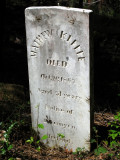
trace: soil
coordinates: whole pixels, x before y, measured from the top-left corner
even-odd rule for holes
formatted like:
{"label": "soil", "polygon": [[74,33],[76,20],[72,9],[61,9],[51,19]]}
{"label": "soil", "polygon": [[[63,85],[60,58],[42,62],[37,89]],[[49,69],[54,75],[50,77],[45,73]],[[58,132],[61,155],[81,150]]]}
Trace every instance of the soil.
{"label": "soil", "polygon": [[[96,144],[91,144],[91,151],[89,152],[84,152],[84,150],[77,153],[76,154],[71,151],[73,150],[68,150],[64,148],[57,147],[57,148],[53,147],[53,148],[46,146],[45,146],[41,141],[39,145],[41,150],[37,150],[38,144],[37,146],[36,142],[39,138],[36,133],[32,130],[31,117],[30,105],[28,101],[29,97],[30,96],[26,96],[24,91],[24,87],[19,85],[13,84],[0,84],[0,106],[1,110],[0,115],[0,120],[3,124],[0,124],[0,141],[2,137],[3,139],[1,140],[5,141],[4,134],[10,126],[11,124],[16,123],[11,132],[9,135],[9,141],[13,146],[13,148],[5,153],[5,155],[1,155],[0,159],[3,160],[7,160],[11,157],[15,158],[15,160],[95,160],[106,159],[110,159],[109,154],[114,153],[114,155],[118,154],[120,153],[120,149],[119,147],[117,151],[111,151],[111,150],[104,142],[102,145],[109,151],[106,153],[101,153],[100,155],[96,156],[94,153],[94,149],[96,148]],[[99,135],[98,143],[101,144],[102,142],[103,140],[107,140],[108,138],[108,132],[109,128],[108,123],[114,121],[114,114],[109,112],[103,113],[105,112],[94,112],[94,126],[98,132],[97,135]],[[29,137],[34,137],[34,142],[30,144],[25,141],[31,138]],[[0,144],[0,148],[1,150],[4,146],[1,142]],[[93,132],[93,138],[95,138],[95,134]],[[116,159],[115,155],[112,159]]]}

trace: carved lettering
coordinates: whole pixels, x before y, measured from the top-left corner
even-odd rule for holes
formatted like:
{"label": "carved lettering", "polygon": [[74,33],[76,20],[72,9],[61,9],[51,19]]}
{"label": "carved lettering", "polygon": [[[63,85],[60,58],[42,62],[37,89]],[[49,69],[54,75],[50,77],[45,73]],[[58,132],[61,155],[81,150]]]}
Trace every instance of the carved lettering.
{"label": "carved lettering", "polygon": [[31,52],[31,56],[36,56],[37,52],[36,52],[32,50]]}
{"label": "carved lettering", "polygon": [[56,106],[51,106],[47,104],[45,104],[45,109],[53,110],[54,111],[63,113],[72,114],[73,114],[73,110],[65,110]]}
{"label": "carved lettering", "polygon": [[[52,124],[56,126],[60,126],[64,128],[76,129],[77,128],[73,125],[63,123],[59,122],[56,122],[50,119],[48,120],[49,119],[44,119],[44,123],[45,122],[49,124]],[[51,123],[48,123],[49,120]]]}
{"label": "carved lettering", "polygon": [[52,94],[52,90],[42,90],[39,88],[37,89],[41,92],[39,93],[46,94]]}
{"label": "carved lettering", "polygon": [[47,30],[44,32],[50,37],[52,34],[52,28],[51,31]]}
{"label": "carved lettering", "polygon": [[56,96],[61,96],[62,92],[60,91],[56,91]]}
{"label": "carved lettering", "polygon": [[45,31],[41,33],[42,35],[45,39],[45,41],[48,37]]}
{"label": "carved lettering", "polygon": [[48,138],[55,141],[58,140],[59,142],[62,141],[66,143],[64,144],[70,143],[70,139],[61,138],[58,136],[56,137],[49,134],[48,133]]}
{"label": "carved lettering", "polygon": [[41,45],[42,46],[45,42],[45,40],[46,40],[51,37],[49,36],[52,35],[52,28],[50,31],[48,30],[41,32],[36,38],[33,42],[33,43],[31,51],[31,56],[36,56],[36,54],[33,54],[33,50],[35,53],[35,50],[37,54],[37,51]]}
{"label": "carved lettering", "polygon": [[58,82],[62,82],[67,83],[65,82],[70,83],[75,83],[75,79],[71,78],[62,77],[58,76],[51,75],[41,74],[41,78],[44,80],[46,80],[44,79]]}
{"label": "carved lettering", "polygon": [[62,39],[66,39],[67,37],[67,33],[64,33],[64,31],[61,31],[60,38]]}
{"label": "carved lettering", "polygon": [[85,57],[78,57],[78,61],[79,61],[83,59],[85,59]]}
{"label": "carved lettering", "polygon": [[61,97],[66,99],[67,98],[68,98],[75,100],[79,100],[77,101],[81,100],[81,97],[74,95],[66,93],[64,93],[61,91],[60,91],[46,90],[38,88],[38,90],[41,94],[48,95],[53,95]]}
{"label": "carved lettering", "polygon": [[42,35],[39,35],[35,38],[39,40],[40,44],[43,43],[44,43],[44,41],[41,36]]}
{"label": "carved lettering", "polygon": [[47,59],[47,65],[58,66],[62,67],[66,67],[67,66],[67,62],[65,61],[55,60]]}
{"label": "carved lettering", "polygon": [[67,41],[69,41],[71,37],[71,35],[69,35]]}
{"label": "carved lettering", "polygon": [[[38,40],[37,37],[34,41],[35,47],[39,48],[40,44],[39,38]],[[36,46],[37,45],[39,46]]]}
{"label": "carved lettering", "polygon": [[67,66],[67,62],[66,61],[62,61],[62,66],[65,67]]}
{"label": "carved lettering", "polygon": [[80,54],[84,52],[82,51],[80,51],[75,54]]}
{"label": "carved lettering", "polygon": [[77,41],[75,40],[70,44],[72,45]]}
{"label": "carved lettering", "polygon": [[[36,56],[37,51],[39,48],[39,47],[43,45],[46,40],[52,36],[53,32],[54,29],[50,29],[52,30],[47,30],[40,33],[33,42],[32,49],[31,48],[31,53],[30,55],[34,57],[35,56],[36,58],[37,54]],[[81,48],[76,39],[72,39],[72,36],[68,34],[63,31],[61,31],[60,36],[59,35],[60,39],[62,39],[69,43],[70,41],[70,44],[75,51],[76,55],[80,54],[80,53],[84,54],[83,50]],[[67,62],[66,61],[52,60],[48,60],[47,58],[47,63],[48,65],[59,66],[65,67],[67,66]],[[78,57],[78,61],[83,60],[81,59],[85,59],[85,55],[84,57],[82,56],[80,57]],[[57,35],[57,32],[56,33]]]}
{"label": "carved lettering", "polygon": [[75,49],[76,49],[81,46],[79,45],[74,48]]}
{"label": "carved lettering", "polygon": [[[77,40],[75,39],[73,39],[71,35],[68,35],[67,33],[64,33],[64,31],[61,31],[60,36],[61,39],[66,40],[66,42],[70,42],[71,47],[72,46],[73,49],[75,50],[76,53],[78,55],[79,53],[83,53],[84,54],[83,50],[81,49],[80,44],[78,44]],[[83,58],[78,58],[78,61],[79,61],[79,59],[82,60]],[[85,57],[84,57],[85,58]]]}

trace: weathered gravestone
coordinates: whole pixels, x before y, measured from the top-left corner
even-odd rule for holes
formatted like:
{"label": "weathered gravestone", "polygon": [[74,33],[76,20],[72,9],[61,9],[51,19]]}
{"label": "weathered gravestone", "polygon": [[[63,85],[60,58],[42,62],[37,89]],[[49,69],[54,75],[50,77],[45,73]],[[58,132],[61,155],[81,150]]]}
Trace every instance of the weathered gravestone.
{"label": "weathered gravestone", "polygon": [[[78,147],[84,148],[89,151],[90,145],[90,16],[91,10],[77,9],[73,8],[59,7],[30,7],[25,10],[26,22],[27,47],[29,75],[30,93],[31,104],[32,124],[33,128],[42,136],[46,134],[48,135],[48,139],[43,142],[47,143],[49,146],[53,146],[57,145],[61,146],[65,146],[69,149],[75,150]],[[42,123],[45,127],[43,130],[38,128],[38,124]],[[64,134],[65,138],[60,138],[58,135],[59,133]]]}

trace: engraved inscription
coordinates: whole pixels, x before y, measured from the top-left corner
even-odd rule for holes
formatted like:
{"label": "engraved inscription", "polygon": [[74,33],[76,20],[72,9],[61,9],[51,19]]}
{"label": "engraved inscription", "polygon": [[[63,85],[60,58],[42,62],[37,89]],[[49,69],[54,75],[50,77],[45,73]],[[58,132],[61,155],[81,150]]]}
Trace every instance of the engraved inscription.
{"label": "engraved inscription", "polygon": [[48,134],[48,138],[55,141],[58,140],[59,142],[62,141],[66,143],[70,143],[70,139],[61,138],[57,136],[57,137],[54,136],[50,134]]}
{"label": "engraved inscription", "polygon": [[[49,119],[44,119],[44,123],[45,122],[49,124],[53,124],[55,126],[60,126],[64,128],[76,129],[76,127],[70,124],[66,124],[61,122],[52,121],[51,119],[47,120]],[[50,120],[51,123],[49,123]],[[48,116],[47,115],[47,117],[48,117]]]}
{"label": "engraved inscription", "polygon": [[71,78],[62,77],[58,76],[51,75],[41,74],[41,77],[44,81],[45,79],[48,80],[60,82],[66,82],[71,83],[75,83],[75,79]]}
{"label": "engraved inscription", "polygon": [[47,59],[47,65],[57,66],[66,67],[67,66],[67,62],[65,61],[55,60]]}
{"label": "engraved inscription", "polygon": [[81,100],[81,97],[73,95],[66,93],[62,93],[62,91],[56,91],[56,95],[64,98],[71,98],[77,100]]}
{"label": "engraved inscription", "polygon": [[74,41],[70,44],[73,45],[76,41],[77,40],[72,40]]}
{"label": "engraved inscription", "polygon": [[68,35],[66,35],[68,34],[63,32],[65,31],[61,31],[60,38],[66,40]]}
{"label": "engraved inscription", "polygon": [[[59,147],[64,149],[69,152],[75,152],[77,147],[84,148],[88,151],[90,145],[85,141],[89,142],[90,138],[89,136],[91,127],[90,118],[90,112],[91,104],[89,98],[91,95],[91,73],[90,75],[91,68],[90,64],[91,60],[91,40],[90,24],[91,16],[90,14],[91,10],[85,10],[87,11],[72,8],[68,9],[64,7],[59,8],[57,7],[28,7],[25,11],[27,54],[29,74],[30,96],[31,108],[32,127],[41,139],[45,134],[49,138],[42,142],[49,147]],[[43,130],[38,126],[42,123],[44,126]]]}
{"label": "engraved inscription", "polygon": [[[84,54],[83,50],[82,50],[80,45],[77,41],[77,40],[72,38],[72,36],[67,33],[66,33],[63,31],[61,31],[60,36],[61,39],[67,41],[65,42],[70,42],[70,44],[75,51],[75,52],[78,57],[78,61],[83,60],[81,59],[85,59],[85,56],[83,56]],[[80,53],[80,57],[79,55]]]}
{"label": "engraved inscription", "polygon": [[59,108],[56,106],[51,106],[47,104],[45,104],[45,109],[53,110],[54,111],[63,113],[72,114],[73,114],[73,110],[65,110],[61,108]]}
{"label": "engraved inscription", "polygon": [[42,90],[39,88],[37,89],[41,92],[39,93],[46,94],[52,94],[52,90]]}
{"label": "engraved inscription", "polygon": [[29,55],[33,56],[36,56],[37,52],[37,51],[41,45],[42,46],[43,46],[46,40],[52,36],[52,28],[51,30],[47,30],[40,33],[33,42],[32,49],[31,50],[31,54]]}
{"label": "engraved inscription", "polygon": [[69,98],[75,100],[81,100],[81,97],[71,94],[67,93],[63,93],[62,91],[57,91],[49,90],[45,90],[38,88],[38,90],[41,94],[46,95],[51,95],[58,96],[62,98],[66,98],[64,99]]}
{"label": "engraved inscription", "polygon": [[79,61],[85,58],[86,57],[78,57],[78,61]]}
{"label": "engraved inscription", "polygon": [[[71,47],[75,50],[75,52],[78,57],[78,61],[83,60],[81,59],[85,59],[84,53],[82,49],[81,50],[81,46],[77,41],[77,40],[72,38],[72,35],[69,34],[63,31],[62,32],[61,30],[60,35],[57,35],[61,38],[60,39],[64,40],[69,43],[70,43]],[[45,41],[53,35],[53,33],[54,29],[50,29],[52,30],[47,30],[40,33],[33,42],[31,51],[30,55],[36,57],[37,51],[39,48],[39,47],[44,45]],[[65,67],[67,66],[67,62],[65,61],[53,60],[47,59],[47,63],[48,65],[59,66]]]}

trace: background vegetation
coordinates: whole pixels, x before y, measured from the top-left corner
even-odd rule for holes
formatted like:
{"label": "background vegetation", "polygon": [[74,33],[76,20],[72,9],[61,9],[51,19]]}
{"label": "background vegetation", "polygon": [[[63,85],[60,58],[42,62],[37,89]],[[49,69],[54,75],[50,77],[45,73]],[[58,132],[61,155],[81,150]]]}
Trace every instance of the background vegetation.
{"label": "background vegetation", "polygon": [[[92,23],[94,50],[94,97],[95,101],[94,112],[101,112],[96,114],[95,115],[95,120],[94,137],[92,142],[96,148],[94,151],[95,155],[98,156],[103,153],[106,154],[106,157],[102,156],[103,159],[115,159],[119,154],[120,150],[119,145],[120,131],[120,113],[118,112],[114,118],[113,114],[120,110],[120,40],[120,0],[50,0],[2,0],[0,5],[1,9],[1,29],[0,31],[1,39],[0,48],[1,46],[0,54],[1,52],[0,63],[0,139],[3,134],[6,141],[0,144],[0,153],[6,153],[2,155],[2,159],[7,159],[11,157],[16,157],[18,156],[24,159],[40,159],[42,155],[45,160],[45,155],[48,157],[52,151],[43,147],[40,151],[41,155],[39,154],[38,150],[34,150],[38,147],[36,143],[38,138],[32,130],[31,127],[30,113],[29,96],[29,88],[28,73],[27,60],[26,41],[25,26],[24,11],[26,7],[33,6],[54,6],[58,5],[62,6],[82,8],[91,9],[93,10],[93,19]],[[75,153],[74,153],[77,158],[83,158],[87,155],[83,153],[83,149],[77,148]],[[54,156],[58,154],[64,157],[73,158],[67,151],[63,153],[56,151],[54,154]],[[26,144],[27,139],[31,144]],[[104,136],[105,140],[102,141]],[[104,112],[110,112],[108,114]],[[23,156],[23,150],[25,151]],[[13,158],[8,160],[14,160]]]}

